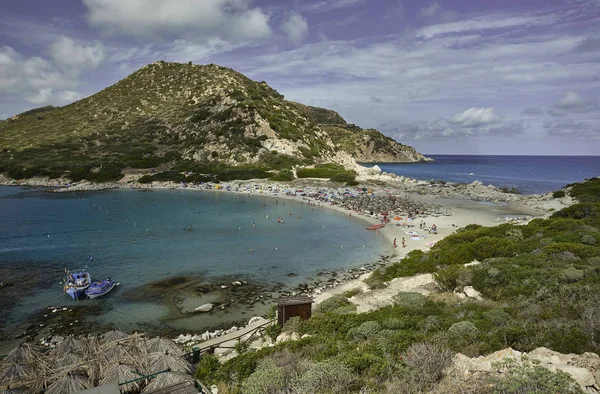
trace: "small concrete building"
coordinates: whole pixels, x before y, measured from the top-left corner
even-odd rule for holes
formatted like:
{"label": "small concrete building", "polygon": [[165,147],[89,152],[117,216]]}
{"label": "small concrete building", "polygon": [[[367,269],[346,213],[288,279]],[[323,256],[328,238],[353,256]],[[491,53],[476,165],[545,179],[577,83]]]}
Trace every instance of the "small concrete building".
{"label": "small concrete building", "polygon": [[302,320],[307,320],[311,317],[312,309],[313,299],[307,296],[300,296],[296,297],[282,298],[277,299],[278,321],[279,326],[283,326],[288,319],[298,316]]}

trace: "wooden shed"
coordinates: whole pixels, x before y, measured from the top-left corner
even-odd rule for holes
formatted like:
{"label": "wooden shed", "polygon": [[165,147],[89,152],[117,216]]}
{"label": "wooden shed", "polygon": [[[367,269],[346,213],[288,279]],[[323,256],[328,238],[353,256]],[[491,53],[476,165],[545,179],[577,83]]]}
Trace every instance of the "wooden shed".
{"label": "wooden shed", "polygon": [[302,320],[308,320],[311,316],[313,299],[307,296],[300,296],[296,297],[281,298],[277,299],[278,317],[278,322],[279,326],[283,326],[288,319],[298,316]]}

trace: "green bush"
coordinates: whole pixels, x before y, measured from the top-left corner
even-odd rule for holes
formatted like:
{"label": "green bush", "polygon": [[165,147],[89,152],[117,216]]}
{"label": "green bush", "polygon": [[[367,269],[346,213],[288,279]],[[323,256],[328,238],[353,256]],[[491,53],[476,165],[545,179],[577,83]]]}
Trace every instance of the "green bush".
{"label": "green bush", "polygon": [[330,181],[335,182],[349,182],[354,181],[354,180],[356,176],[355,174],[345,173],[339,173],[330,178]]}
{"label": "green bush", "polygon": [[424,306],[426,301],[426,297],[420,293],[412,292],[400,292],[393,297],[394,304],[402,308],[411,309],[415,310],[420,309]]}
{"label": "green bush", "polygon": [[456,340],[473,341],[477,339],[479,335],[479,331],[476,326],[472,323],[468,321],[463,321],[452,324],[448,330],[448,334],[454,339]]}
{"label": "green bush", "polygon": [[352,304],[347,298],[342,295],[335,295],[321,302],[317,307],[317,311],[324,313],[333,312],[342,307],[348,306],[348,305]]}
{"label": "green bush", "polygon": [[566,194],[564,190],[558,190],[560,191],[556,191],[552,193],[553,198],[561,198],[565,197]]}
{"label": "green bush", "polygon": [[277,181],[284,182],[295,180],[292,172],[288,170],[281,170],[275,175],[268,179],[273,181]]}
{"label": "green bush", "polygon": [[372,338],[380,331],[381,331],[381,327],[378,322],[374,321],[368,321],[363,323],[359,326],[352,329],[348,331],[348,337],[353,340],[364,340]]}
{"label": "green bush", "polygon": [[212,355],[208,354],[203,354],[197,366],[196,372],[194,376],[203,383],[209,385],[215,382],[214,377],[220,366],[220,363],[217,356]]}
{"label": "green bush", "polygon": [[310,362],[305,365],[304,370],[295,380],[292,385],[293,390],[298,393],[319,393],[344,394],[348,393],[355,382],[356,378],[349,367],[343,363],[332,360],[324,362]]}
{"label": "green bush", "polygon": [[584,393],[577,382],[574,381],[568,374],[561,371],[554,373],[543,367],[526,362],[521,366],[514,361],[510,359],[501,363],[495,364],[494,367],[504,371],[496,379],[494,394],[515,394],[544,393],[579,394]]}

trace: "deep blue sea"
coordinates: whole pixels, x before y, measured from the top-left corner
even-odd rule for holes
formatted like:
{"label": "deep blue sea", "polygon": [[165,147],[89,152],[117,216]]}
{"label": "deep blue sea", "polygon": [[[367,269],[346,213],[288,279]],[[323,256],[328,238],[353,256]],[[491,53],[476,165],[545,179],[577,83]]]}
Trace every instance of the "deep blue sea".
{"label": "deep blue sea", "polygon": [[[227,192],[178,190],[156,190],[152,191],[120,190],[80,193],[48,193],[42,190],[0,186],[0,267],[47,267],[49,279],[21,300],[2,322],[3,328],[16,327],[30,314],[50,305],[72,305],[74,301],[64,294],[60,285],[63,268],[77,269],[88,265],[92,278],[111,277],[121,283],[120,287],[105,297],[97,299],[111,307],[104,319],[126,330],[134,329],[137,323],[160,324],[165,312],[163,307],[146,303],[132,304],[124,299],[123,293],[146,283],[180,275],[202,275],[208,278],[226,276],[265,283],[300,283],[322,271],[355,268],[378,259],[380,255],[389,254],[390,246],[375,232],[365,231],[365,222],[331,210],[310,207],[297,201],[279,199],[277,205],[273,197],[246,196]],[[285,218],[285,224],[277,223],[277,217]],[[290,272],[297,273],[297,277],[287,277]],[[202,323],[194,325],[197,330],[202,328]],[[185,227],[193,227],[193,231],[186,231]]]}
{"label": "deep blue sea", "polygon": [[587,178],[600,176],[600,156],[488,156],[466,155],[427,155],[436,161],[429,163],[378,164],[383,171],[397,174],[420,180],[442,180],[451,182],[470,183],[476,180],[499,187],[516,187],[522,194],[534,194],[555,191],[570,183],[581,181]]}

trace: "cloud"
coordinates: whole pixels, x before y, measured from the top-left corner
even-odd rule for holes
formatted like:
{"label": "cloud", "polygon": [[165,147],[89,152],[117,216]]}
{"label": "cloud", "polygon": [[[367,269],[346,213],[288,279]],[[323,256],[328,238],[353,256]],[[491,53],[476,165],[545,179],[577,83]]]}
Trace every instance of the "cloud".
{"label": "cloud", "polygon": [[49,49],[49,54],[56,64],[68,72],[77,75],[83,70],[96,68],[105,58],[103,44],[100,42],[96,42],[90,45],[82,45],[74,42],[70,37],[62,36],[52,44]]}
{"label": "cloud", "polygon": [[371,99],[374,102],[380,104],[384,102],[384,99],[380,97],[374,96],[372,96]]}
{"label": "cloud", "polygon": [[342,9],[344,8],[356,6],[362,3],[366,2],[366,0],[321,0],[313,3],[307,2],[300,7],[301,10],[307,12],[319,13]]}
{"label": "cloud", "polygon": [[493,108],[481,108],[473,107],[468,109],[462,113],[458,114],[449,120],[450,123],[456,124],[462,127],[468,128],[484,126],[501,122],[503,118],[495,115]]}
{"label": "cloud", "polygon": [[600,124],[596,123],[567,119],[565,120],[545,122],[543,126],[548,135],[556,137],[583,138],[590,139],[600,139]]}
{"label": "cloud", "polygon": [[438,13],[441,9],[442,7],[437,2],[433,2],[428,5],[428,6],[424,7],[419,10],[419,16],[426,17],[431,17]]}
{"label": "cloud", "polygon": [[450,118],[441,118],[431,121],[420,121],[409,124],[397,129],[395,134],[409,137],[415,140],[423,140],[432,139],[437,140],[452,139],[456,140],[488,136],[504,137],[517,135],[525,133],[530,126],[527,122],[520,120],[503,121],[503,118],[494,114],[493,108],[479,108],[473,107]]}
{"label": "cloud", "polygon": [[547,114],[554,117],[562,117],[567,116],[567,112],[564,110],[559,108],[553,107],[551,107],[546,110]]}
{"label": "cloud", "polygon": [[585,39],[584,39],[576,46],[575,51],[582,52],[591,52],[600,50],[600,36],[598,37],[589,37]]}
{"label": "cloud", "polygon": [[244,42],[263,39],[270,36],[272,32],[269,23],[269,16],[260,7],[251,7],[251,0],[171,0],[167,1],[159,0],[82,0],[88,9],[87,20],[91,25],[100,29],[108,35],[121,35],[145,39],[170,39],[175,38],[201,41],[210,38],[218,38],[233,42]]}
{"label": "cloud", "polygon": [[565,92],[560,101],[554,106],[562,110],[573,113],[580,113],[589,112],[598,109],[598,105],[596,100],[589,98],[585,98],[574,92]]}
{"label": "cloud", "polygon": [[77,80],[67,76],[62,72],[52,63],[40,57],[26,57],[17,52],[12,47],[5,46],[0,48],[0,93],[7,96],[11,95],[20,97],[33,104],[44,104],[49,103],[55,100],[54,92],[58,90],[66,90],[74,88],[78,82]]}
{"label": "cloud", "polygon": [[430,39],[435,36],[456,33],[461,33],[486,30],[537,26],[551,23],[553,19],[548,17],[526,16],[496,15],[484,15],[484,16],[448,23],[429,25],[416,31],[416,36],[421,38]]}
{"label": "cloud", "polygon": [[80,93],[76,91],[70,90],[64,90],[56,93],[55,98],[61,103],[71,103],[81,98],[82,98]]}
{"label": "cloud", "polygon": [[297,13],[293,12],[289,16],[287,20],[283,23],[282,28],[283,31],[291,42],[297,44],[301,43],[308,34],[308,24],[305,18],[301,15]]}
{"label": "cloud", "polygon": [[544,113],[543,109],[542,109],[538,107],[529,107],[531,108],[527,108],[524,110],[522,112],[523,115],[540,115]]}

